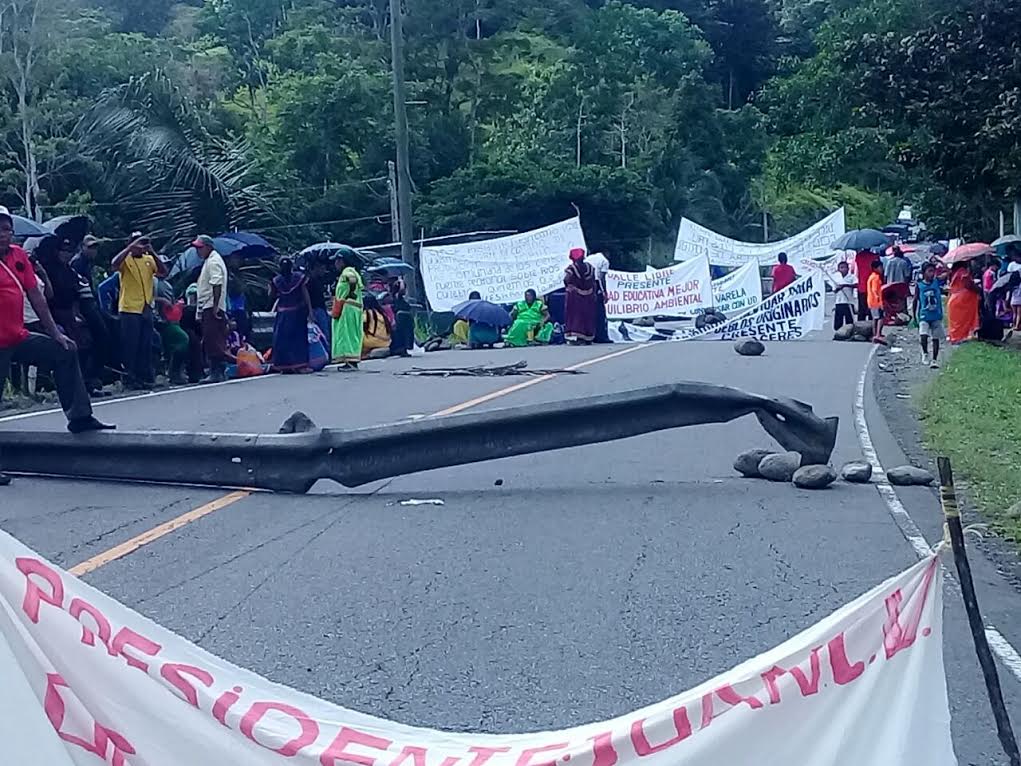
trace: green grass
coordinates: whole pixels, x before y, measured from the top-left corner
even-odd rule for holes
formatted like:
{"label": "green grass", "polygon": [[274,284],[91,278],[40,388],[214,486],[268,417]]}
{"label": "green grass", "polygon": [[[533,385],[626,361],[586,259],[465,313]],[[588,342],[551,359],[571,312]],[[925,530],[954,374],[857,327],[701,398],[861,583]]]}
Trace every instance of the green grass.
{"label": "green grass", "polygon": [[1021,352],[970,342],[955,351],[947,367],[923,394],[921,414],[927,448],[936,454],[950,457],[956,476],[968,482],[969,497],[998,533],[1016,543],[1021,543]]}

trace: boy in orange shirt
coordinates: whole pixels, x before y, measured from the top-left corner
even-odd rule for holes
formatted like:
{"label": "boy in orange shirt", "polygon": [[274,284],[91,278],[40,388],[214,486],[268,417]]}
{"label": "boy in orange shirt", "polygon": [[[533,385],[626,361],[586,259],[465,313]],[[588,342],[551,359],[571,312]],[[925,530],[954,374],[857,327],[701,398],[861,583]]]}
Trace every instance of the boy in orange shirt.
{"label": "boy in orange shirt", "polygon": [[873,342],[885,344],[882,332],[884,323],[883,318],[883,300],[882,296],[883,280],[883,265],[881,260],[877,259],[871,263],[871,274],[868,279],[867,286],[867,301],[874,327]]}

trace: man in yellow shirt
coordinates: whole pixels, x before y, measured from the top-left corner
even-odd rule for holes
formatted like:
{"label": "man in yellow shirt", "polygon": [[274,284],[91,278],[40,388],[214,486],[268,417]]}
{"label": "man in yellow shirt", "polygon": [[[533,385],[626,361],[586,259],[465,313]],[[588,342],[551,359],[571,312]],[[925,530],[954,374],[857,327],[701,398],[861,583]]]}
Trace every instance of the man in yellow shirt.
{"label": "man in yellow shirt", "polygon": [[153,310],[155,277],[167,276],[167,267],[153,252],[149,237],[138,236],[112,260],[111,268],[120,274],[119,318],[122,346],[122,361],[125,372],[125,387],[134,390],[150,390],[155,383],[152,361],[154,326]]}

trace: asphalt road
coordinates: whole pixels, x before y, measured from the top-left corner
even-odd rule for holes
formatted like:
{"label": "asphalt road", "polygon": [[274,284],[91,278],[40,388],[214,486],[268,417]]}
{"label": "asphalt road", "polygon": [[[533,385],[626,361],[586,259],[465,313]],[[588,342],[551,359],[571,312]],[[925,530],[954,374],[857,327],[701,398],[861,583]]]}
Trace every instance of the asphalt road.
{"label": "asphalt road", "polygon": [[[736,478],[730,466],[738,451],[771,443],[753,418],[731,424],[684,429],[602,445],[418,474],[350,491],[324,482],[305,498],[255,494],[86,575],[90,583],[232,662],[343,705],[414,725],[499,732],[560,728],[615,716],[687,689],[784,640],[914,562],[916,558],[874,487],[837,486],[822,494]],[[728,344],[703,342],[642,347],[445,353],[420,360],[378,362],[357,373],[262,379],[105,404],[98,411],[124,428],[258,432],[273,431],[296,409],[325,427],[357,427],[437,414],[520,383],[526,379],[408,378],[392,374],[413,365],[456,366],[525,359],[534,367],[563,367],[588,362],[583,374],[540,382],[476,403],[475,410],[543,403],[684,380],[714,382],[810,402],[818,414],[842,418],[834,464],[862,456],[853,421],[855,388],[872,348],[819,341],[773,345],[762,359],[741,359]],[[207,490],[21,478],[0,493],[0,526],[62,565],[69,567],[225,493]],[[946,594],[945,650],[957,753],[962,764],[1003,764],[959,598]],[[987,617],[1016,646],[1021,646],[1018,594],[981,558],[975,564]],[[931,490],[910,490],[900,496],[931,542],[941,535],[937,497]],[[867,405],[872,436],[885,466],[904,462],[869,393]],[[1001,680],[1017,725],[1021,726],[1021,682],[1001,667]],[[2,422],[4,428],[63,428],[59,414]],[[402,499],[443,499],[444,506],[402,507]]]}

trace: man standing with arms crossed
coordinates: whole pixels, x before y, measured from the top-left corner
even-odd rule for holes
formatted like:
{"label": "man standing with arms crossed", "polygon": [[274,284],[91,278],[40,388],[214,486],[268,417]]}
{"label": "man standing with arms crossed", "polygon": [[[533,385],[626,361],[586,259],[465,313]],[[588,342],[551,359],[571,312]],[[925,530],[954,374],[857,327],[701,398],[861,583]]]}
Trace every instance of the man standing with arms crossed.
{"label": "man standing with arms crossed", "polygon": [[[13,243],[13,220],[6,208],[0,207],[0,395],[3,390],[12,362],[25,363],[52,370],[60,402],[68,420],[67,429],[73,433],[110,430],[115,427],[100,422],[94,416],[79,364],[74,342],[63,333],[54,321],[36,275],[25,251]],[[47,334],[31,333],[24,327],[24,309],[26,297]],[[9,483],[9,478],[0,472],[0,486]]]}
{"label": "man standing with arms crossed", "polygon": [[201,326],[203,347],[210,369],[210,375],[201,382],[206,383],[216,383],[225,381],[225,371],[228,360],[227,345],[229,326],[227,315],[227,287],[228,275],[226,266],[220,254],[216,251],[213,239],[207,235],[201,235],[192,243],[203,263],[198,282],[198,310]]}

